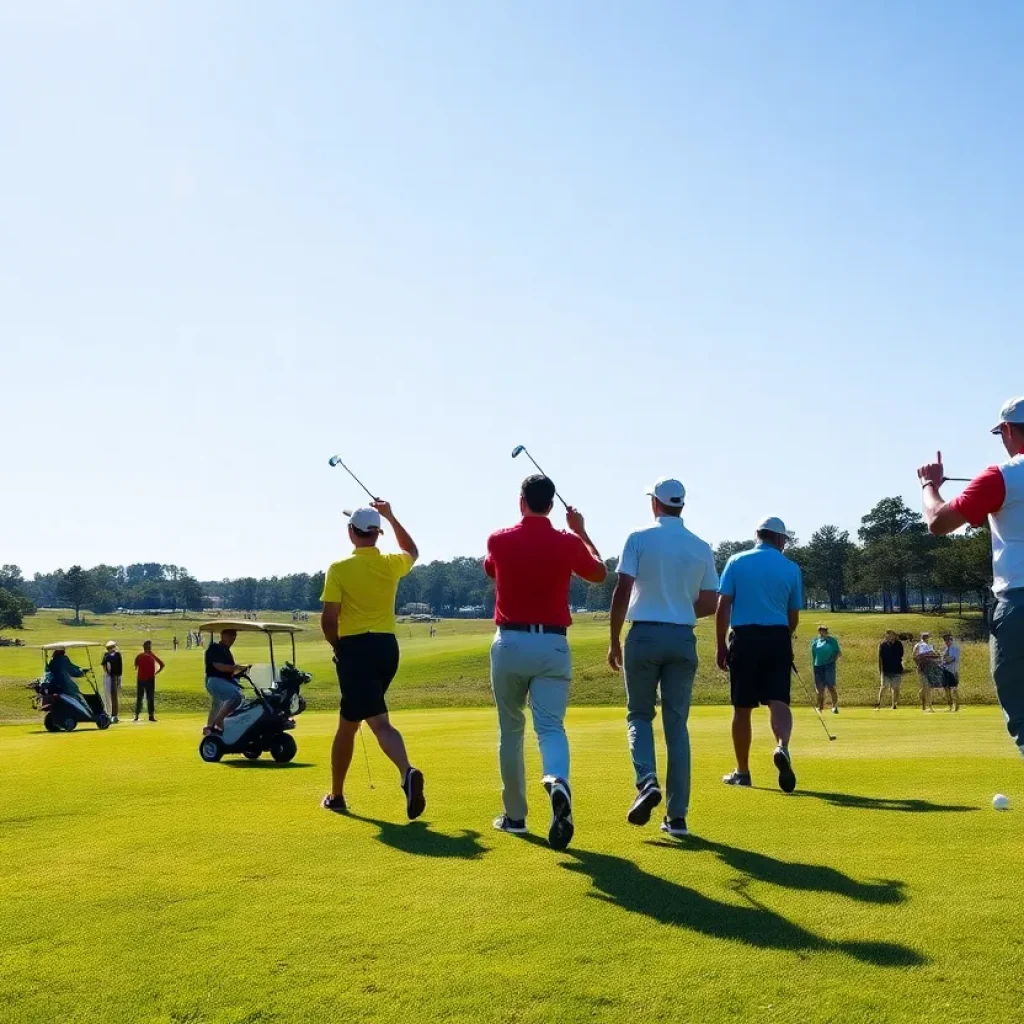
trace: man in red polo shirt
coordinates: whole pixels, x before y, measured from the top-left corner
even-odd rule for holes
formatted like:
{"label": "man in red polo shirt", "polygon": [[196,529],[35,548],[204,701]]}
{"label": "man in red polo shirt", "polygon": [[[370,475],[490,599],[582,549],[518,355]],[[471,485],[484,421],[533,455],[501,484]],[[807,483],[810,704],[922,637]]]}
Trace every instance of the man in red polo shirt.
{"label": "man in red polo shirt", "polygon": [[529,701],[541,756],[544,785],[550,798],[552,815],[548,838],[553,849],[566,849],[574,830],[569,783],[569,751],[564,723],[571,678],[571,657],[566,633],[571,621],[568,601],[570,580],[573,572],[588,582],[601,583],[608,572],[586,530],[583,516],[573,508],[566,509],[569,532],[555,530],[549,519],[556,488],[549,478],[536,474],[523,481],[520,500],[521,523],[493,534],[488,538],[484,571],[496,581],[495,617],[497,632],[491,648],[491,678],[499,725],[499,755],[504,813],[493,822],[497,830],[525,834],[527,807],[524,757],[525,705]]}

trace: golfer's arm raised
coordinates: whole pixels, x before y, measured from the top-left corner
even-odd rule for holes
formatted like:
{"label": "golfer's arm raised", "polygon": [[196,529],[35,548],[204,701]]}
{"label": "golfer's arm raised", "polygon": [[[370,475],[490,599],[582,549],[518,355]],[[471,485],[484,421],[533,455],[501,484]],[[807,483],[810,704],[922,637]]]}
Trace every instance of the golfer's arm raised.
{"label": "golfer's arm raised", "polygon": [[396,541],[403,552],[411,557],[415,562],[418,558],[418,548],[408,532],[401,524],[393,514],[390,503],[382,500],[376,500],[370,504],[391,526],[395,534]]}
{"label": "golfer's arm raised", "polygon": [[964,515],[946,504],[941,495],[939,488],[945,480],[941,452],[937,452],[937,462],[921,466],[918,470],[918,477],[921,482],[925,521],[931,534],[941,536],[949,534],[967,524],[968,520]]}
{"label": "golfer's arm raised", "polygon": [[566,511],[566,520],[569,530],[580,538],[589,553],[596,562],[592,573],[579,572],[580,577],[590,583],[601,583],[606,579],[608,571],[596,547],[586,532],[584,516],[575,507],[568,507]]}

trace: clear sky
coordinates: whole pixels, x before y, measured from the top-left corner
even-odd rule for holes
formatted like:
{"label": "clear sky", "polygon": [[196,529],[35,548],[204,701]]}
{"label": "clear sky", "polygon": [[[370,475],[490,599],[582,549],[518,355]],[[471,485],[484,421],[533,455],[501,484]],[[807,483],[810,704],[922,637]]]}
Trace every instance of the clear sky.
{"label": "clear sky", "polygon": [[626,532],[647,518],[643,487],[660,475],[679,475],[689,490],[687,523],[710,541],[747,537],[761,515],[780,514],[803,539],[826,521],[852,530],[876,499],[899,492],[919,504],[914,468],[941,447],[951,475],[972,475],[1001,454],[988,431],[1004,398],[1024,392],[1024,6],[1010,2],[564,2],[245,2],[14,0],[0,4],[0,334],[4,439],[0,484],[0,559],[32,572],[78,563],[176,562],[202,577],[318,570],[344,550],[341,510],[361,494],[327,458],[338,451],[375,491],[391,500],[428,559],[482,553],[487,532],[514,520],[524,465],[509,453],[524,442],[586,516],[602,554],[616,554]]}

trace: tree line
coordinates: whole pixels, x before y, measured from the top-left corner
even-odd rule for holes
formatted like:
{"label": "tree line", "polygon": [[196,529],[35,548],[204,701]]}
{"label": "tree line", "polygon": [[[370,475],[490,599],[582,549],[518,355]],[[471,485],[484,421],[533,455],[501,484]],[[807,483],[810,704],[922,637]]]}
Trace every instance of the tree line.
{"label": "tree line", "polygon": [[[786,553],[803,568],[806,602],[832,610],[861,609],[907,612],[913,607],[940,609],[953,602],[962,614],[964,604],[987,608],[992,577],[989,534],[984,528],[949,537],[930,536],[921,516],[897,497],[881,499],[861,520],[856,539],[832,524],[819,527],[805,545],[794,541]],[[324,573],[200,581],[182,567],[158,563],[138,563],[127,566],[100,565],[87,569],[77,565],[25,579],[17,565],[0,567],[0,627],[15,628],[37,607],[71,607],[78,621],[83,608],[100,615],[120,608],[130,610],[197,611],[216,606],[238,610],[311,611],[318,609]],[[495,586],[483,571],[483,558],[464,557],[418,565],[398,585],[397,608],[420,607],[444,617],[481,617],[493,614]],[[618,559],[608,559],[609,579],[599,585],[572,578],[569,603],[576,609],[609,610]],[[721,542],[713,551],[719,573],[731,555],[754,546],[751,540]]]}

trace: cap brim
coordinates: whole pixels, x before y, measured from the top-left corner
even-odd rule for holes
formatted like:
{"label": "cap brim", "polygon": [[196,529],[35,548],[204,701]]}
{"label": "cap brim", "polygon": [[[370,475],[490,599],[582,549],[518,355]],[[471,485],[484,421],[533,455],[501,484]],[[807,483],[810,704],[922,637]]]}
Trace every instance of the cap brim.
{"label": "cap brim", "polygon": [[1001,432],[1002,421],[998,424],[989,431],[994,435]]}

